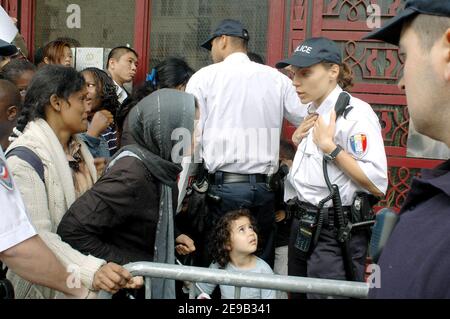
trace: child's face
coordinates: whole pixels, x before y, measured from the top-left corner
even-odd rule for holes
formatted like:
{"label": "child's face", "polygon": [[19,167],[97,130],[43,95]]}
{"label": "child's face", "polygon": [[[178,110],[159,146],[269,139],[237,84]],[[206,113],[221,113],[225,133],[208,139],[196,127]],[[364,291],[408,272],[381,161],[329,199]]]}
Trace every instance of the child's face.
{"label": "child's face", "polygon": [[254,230],[252,225],[250,221],[247,217],[241,217],[231,223],[231,235],[230,239],[231,243],[231,249],[233,253],[252,254],[257,250],[258,242],[258,237]]}

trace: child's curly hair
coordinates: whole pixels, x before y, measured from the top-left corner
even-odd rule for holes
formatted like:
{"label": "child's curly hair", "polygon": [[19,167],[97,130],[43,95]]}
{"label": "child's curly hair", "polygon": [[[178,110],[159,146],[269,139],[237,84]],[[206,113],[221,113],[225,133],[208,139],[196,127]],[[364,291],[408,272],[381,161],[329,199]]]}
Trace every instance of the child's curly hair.
{"label": "child's curly hair", "polygon": [[242,217],[247,217],[254,228],[254,230],[257,234],[256,223],[254,218],[248,209],[241,209],[239,210],[231,211],[222,216],[216,225],[211,233],[210,238],[210,253],[214,261],[223,269],[230,261],[230,251],[228,247],[230,246],[231,234],[231,229],[232,223]]}

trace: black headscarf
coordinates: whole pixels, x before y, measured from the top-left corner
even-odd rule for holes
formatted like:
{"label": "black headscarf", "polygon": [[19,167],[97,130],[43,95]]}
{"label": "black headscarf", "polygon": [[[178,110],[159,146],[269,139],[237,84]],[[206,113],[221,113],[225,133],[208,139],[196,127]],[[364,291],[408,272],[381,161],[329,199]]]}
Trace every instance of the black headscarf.
{"label": "black headscarf", "polygon": [[[136,105],[130,113],[129,118],[129,129],[137,144],[130,145],[121,149],[115,157],[126,151],[132,152],[140,158],[153,177],[160,181],[162,188],[158,223],[154,251],[154,262],[174,264],[175,260],[174,220],[173,215],[175,206],[172,202],[172,189],[177,186],[176,182],[178,174],[182,171],[181,165],[172,162],[172,147],[181,141],[172,141],[172,133],[177,129],[185,129],[192,134],[194,126],[195,114],[195,96],[177,90],[169,89],[161,89],[148,96]],[[152,279],[152,299],[175,299],[175,284],[174,280]]]}

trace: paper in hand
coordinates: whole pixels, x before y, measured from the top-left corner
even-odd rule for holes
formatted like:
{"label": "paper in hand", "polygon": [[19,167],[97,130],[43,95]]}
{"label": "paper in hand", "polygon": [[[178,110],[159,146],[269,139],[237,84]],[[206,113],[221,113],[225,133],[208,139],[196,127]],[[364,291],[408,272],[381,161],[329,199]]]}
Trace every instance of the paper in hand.
{"label": "paper in hand", "polygon": [[7,13],[0,5],[0,39],[1,39],[9,43],[11,43],[15,38],[18,32],[18,30],[10,16]]}

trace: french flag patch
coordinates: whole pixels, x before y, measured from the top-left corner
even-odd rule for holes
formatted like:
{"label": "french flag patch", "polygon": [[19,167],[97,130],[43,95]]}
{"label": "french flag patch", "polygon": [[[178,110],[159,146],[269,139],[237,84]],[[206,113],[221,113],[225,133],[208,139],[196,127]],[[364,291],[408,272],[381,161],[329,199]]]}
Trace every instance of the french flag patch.
{"label": "french flag patch", "polygon": [[357,158],[361,158],[365,156],[367,152],[368,148],[368,143],[367,136],[364,134],[359,134],[352,136],[350,139],[350,148],[352,152]]}
{"label": "french flag patch", "polygon": [[6,162],[1,158],[0,159],[0,185],[4,187],[8,190],[12,191],[13,189],[13,184],[11,176],[6,166]]}

